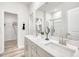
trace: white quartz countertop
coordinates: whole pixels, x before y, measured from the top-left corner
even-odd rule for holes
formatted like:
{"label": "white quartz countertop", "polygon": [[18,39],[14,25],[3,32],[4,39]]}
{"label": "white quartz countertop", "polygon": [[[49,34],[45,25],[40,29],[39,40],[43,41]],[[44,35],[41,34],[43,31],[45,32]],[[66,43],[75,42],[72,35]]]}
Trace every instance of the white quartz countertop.
{"label": "white quartz countertop", "polygon": [[[56,50],[49,47],[44,44],[51,42],[52,42],[59,45],[64,47],[67,48],[72,49],[74,52],[75,53],[75,49],[77,48],[73,46],[68,44],[66,46],[59,44],[59,42],[55,40],[59,38],[57,37],[50,37],[49,40],[45,40],[45,37],[41,38],[40,36],[26,35],[25,38],[27,38],[34,43],[40,47],[48,53],[53,56],[58,57],[73,57],[74,55],[75,54],[68,53],[66,53],[66,54],[61,51],[58,51],[58,49]],[[65,50],[64,52],[66,52]]]}

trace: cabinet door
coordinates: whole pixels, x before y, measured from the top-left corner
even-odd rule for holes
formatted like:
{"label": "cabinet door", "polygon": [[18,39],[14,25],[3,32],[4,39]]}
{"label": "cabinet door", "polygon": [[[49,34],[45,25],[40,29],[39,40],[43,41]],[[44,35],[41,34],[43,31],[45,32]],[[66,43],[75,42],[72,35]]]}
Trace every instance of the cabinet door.
{"label": "cabinet door", "polygon": [[37,46],[32,42],[31,43],[31,55],[32,57],[36,57]]}
{"label": "cabinet door", "polygon": [[25,43],[24,41],[25,47],[25,56],[27,57],[31,57],[31,43],[29,39],[27,38],[25,38]]}
{"label": "cabinet door", "polygon": [[28,56],[28,50],[29,52],[28,47],[28,42],[26,38],[25,37],[24,46],[24,53],[27,58]]}
{"label": "cabinet door", "polygon": [[32,55],[31,53],[32,49],[32,44],[30,40],[28,40],[29,45],[28,43],[29,49],[29,54],[28,52],[30,58]]}
{"label": "cabinet door", "polygon": [[52,56],[41,48],[39,47],[37,47],[37,56],[40,57],[52,57]]}
{"label": "cabinet door", "polygon": [[32,57],[36,57],[36,47],[32,45],[31,48],[31,55]]}

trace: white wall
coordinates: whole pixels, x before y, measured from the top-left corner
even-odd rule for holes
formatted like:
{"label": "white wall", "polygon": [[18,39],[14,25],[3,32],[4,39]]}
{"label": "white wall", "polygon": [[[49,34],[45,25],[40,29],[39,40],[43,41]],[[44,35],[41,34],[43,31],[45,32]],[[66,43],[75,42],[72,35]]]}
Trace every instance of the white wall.
{"label": "white wall", "polygon": [[17,25],[13,25],[16,23],[17,24],[18,20],[17,15],[15,14],[10,13],[6,12],[4,14],[4,25],[5,23],[4,30],[4,41],[12,40],[16,40],[17,38],[17,26],[16,28]]}
{"label": "white wall", "polygon": [[[18,47],[20,48],[24,47],[24,35],[27,34],[28,34],[28,11],[27,6],[24,5],[20,3],[15,3],[17,2],[13,3],[15,2],[3,2],[5,3],[0,2],[0,53],[4,52],[4,11],[14,13],[18,15]],[[24,21],[26,24],[26,30],[24,30],[26,31],[22,30],[22,25]]]}
{"label": "white wall", "polygon": [[28,15],[30,16],[29,23],[29,34],[32,35],[33,35],[33,14],[30,14],[32,15]]}

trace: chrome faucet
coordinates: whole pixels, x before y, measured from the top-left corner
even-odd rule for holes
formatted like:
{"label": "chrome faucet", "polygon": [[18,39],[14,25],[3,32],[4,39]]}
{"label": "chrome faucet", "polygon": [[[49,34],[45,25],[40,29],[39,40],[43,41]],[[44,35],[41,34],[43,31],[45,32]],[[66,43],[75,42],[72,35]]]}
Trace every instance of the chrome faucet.
{"label": "chrome faucet", "polygon": [[63,35],[59,37],[59,43],[63,45],[66,45],[66,41],[68,40],[64,39]]}

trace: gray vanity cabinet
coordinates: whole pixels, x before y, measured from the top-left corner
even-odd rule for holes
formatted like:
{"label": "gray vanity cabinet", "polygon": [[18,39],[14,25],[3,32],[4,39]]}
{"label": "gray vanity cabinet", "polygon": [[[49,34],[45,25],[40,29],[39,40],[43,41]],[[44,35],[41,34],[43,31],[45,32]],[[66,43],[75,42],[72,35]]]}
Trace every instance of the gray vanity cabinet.
{"label": "gray vanity cabinet", "polygon": [[25,56],[28,57],[51,57],[51,55],[49,54],[40,47],[27,38],[25,38]]}

